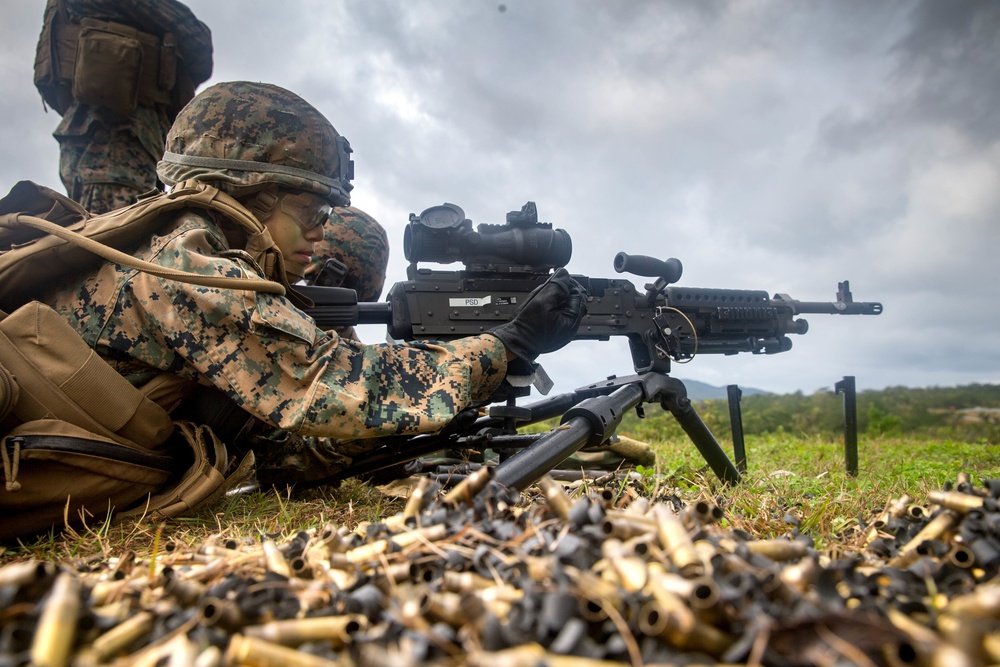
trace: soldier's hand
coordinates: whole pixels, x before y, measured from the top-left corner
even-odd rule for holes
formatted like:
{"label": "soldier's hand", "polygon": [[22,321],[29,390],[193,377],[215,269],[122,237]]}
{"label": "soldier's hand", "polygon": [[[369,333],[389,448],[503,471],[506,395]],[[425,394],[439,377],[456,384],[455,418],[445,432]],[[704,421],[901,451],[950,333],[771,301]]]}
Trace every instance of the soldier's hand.
{"label": "soldier's hand", "polygon": [[586,293],[582,286],[572,278],[564,268],[559,268],[548,280],[533,291],[519,308],[511,320],[494,328],[490,332],[502,341],[509,352],[525,360],[532,361],[540,354],[558,350],[574,337],[585,313]]}

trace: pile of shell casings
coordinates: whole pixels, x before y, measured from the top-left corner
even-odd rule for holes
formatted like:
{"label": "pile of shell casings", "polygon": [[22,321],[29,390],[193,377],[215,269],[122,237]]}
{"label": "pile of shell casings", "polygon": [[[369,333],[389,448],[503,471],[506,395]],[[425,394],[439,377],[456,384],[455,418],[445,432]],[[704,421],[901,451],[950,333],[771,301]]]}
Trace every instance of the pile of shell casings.
{"label": "pile of shell casings", "polygon": [[267,536],[251,543],[212,539],[195,548],[166,546],[146,561],[131,553],[94,563],[18,562],[0,569],[0,666],[183,665],[466,665],[500,667],[583,665],[921,665],[957,667],[1000,663],[1000,588],[995,581],[1000,553],[1000,480],[975,489],[965,479],[916,506],[909,497],[893,501],[867,529],[865,550],[855,554],[818,553],[804,535],[762,541],[719,525],[724,513],[712,502],[658,502],[606,492],[572,498],[563,486],[546,477],[537,484],[542,496],[529,503],[490,484],[487,473],[471,476],[446,493],[424,478],[399,514],[352,530],[330,525],[279,541]]}

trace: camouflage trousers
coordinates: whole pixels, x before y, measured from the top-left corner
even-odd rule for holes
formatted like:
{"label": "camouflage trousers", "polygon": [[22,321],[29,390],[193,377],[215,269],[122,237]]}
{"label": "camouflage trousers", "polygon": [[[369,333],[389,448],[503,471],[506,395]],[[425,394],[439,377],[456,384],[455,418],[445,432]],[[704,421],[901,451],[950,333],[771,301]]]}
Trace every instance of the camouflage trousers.
{"label": "camouflage trousers", "polygon": [[92,135],[60,138],[60,176],[69,197],[79,203],[92,213],[99,214],[114,210],[134,203],[138,195],[156,188],[156,161],[131,135],[130,131],[101,128]]}

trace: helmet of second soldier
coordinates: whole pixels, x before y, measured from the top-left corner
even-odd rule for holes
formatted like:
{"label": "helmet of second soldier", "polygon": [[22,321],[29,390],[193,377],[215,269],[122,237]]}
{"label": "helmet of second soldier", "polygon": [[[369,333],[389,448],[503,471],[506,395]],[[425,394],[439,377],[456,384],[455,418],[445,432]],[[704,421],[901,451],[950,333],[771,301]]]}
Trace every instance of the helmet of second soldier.
{"label": "helmet of second soldier", "polygon": [[306,269],[306,279],[309,280],[320,272],[328,260],[334,259],[343,264],[344,274],[340,286],[353,289],[357,292],[358,300],[364,302],[373,302],[379,299],[385,282],[389,256],[389,246],[386,230],[372,217],[356,207],[334,208],[324,227],[324,239],[315,244],[312,262]]}
{"label": "helmet of second soldier", "polygon": [[237,81],[216,84],[196,95],[179,113],[167,135],[163,159],[157,164],[157,173],[164,184],[171,185],[190,179],[207,182],[239,199],[273,186],[318,194],[334,206],[349,206],[353,164],[349,143],[319,111],[296,94],[272,84]]}

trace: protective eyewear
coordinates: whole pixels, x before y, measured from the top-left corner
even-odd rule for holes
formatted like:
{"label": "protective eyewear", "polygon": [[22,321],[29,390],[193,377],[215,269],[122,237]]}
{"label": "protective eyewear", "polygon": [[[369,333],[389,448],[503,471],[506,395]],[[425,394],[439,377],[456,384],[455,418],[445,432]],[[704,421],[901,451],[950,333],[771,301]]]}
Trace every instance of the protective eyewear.
{"label": "protective eyewear", "polygon": [[292,194],[293,193],[282,194],[279,204],[281,211],[293,218],[304,230],[309,231],[325,223],[332,211],[332,207],[323,198],[311,193],[303,192]]}

